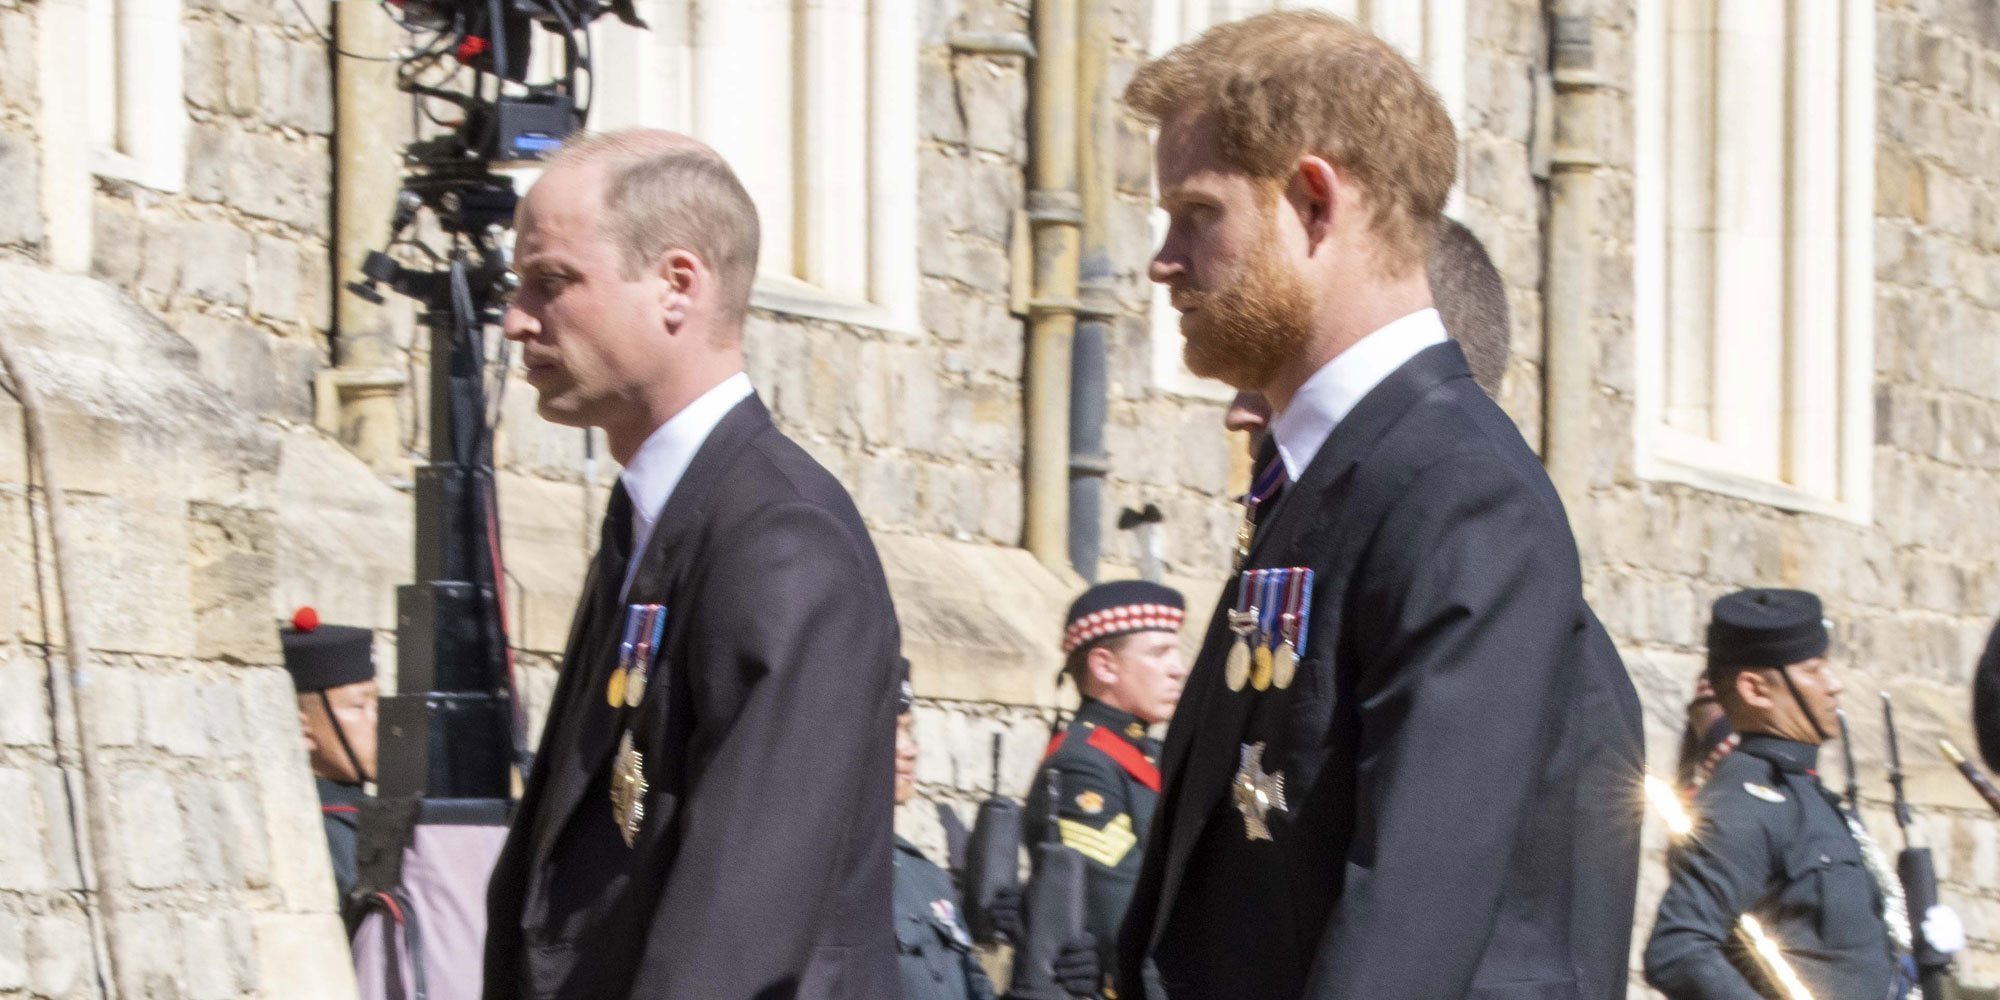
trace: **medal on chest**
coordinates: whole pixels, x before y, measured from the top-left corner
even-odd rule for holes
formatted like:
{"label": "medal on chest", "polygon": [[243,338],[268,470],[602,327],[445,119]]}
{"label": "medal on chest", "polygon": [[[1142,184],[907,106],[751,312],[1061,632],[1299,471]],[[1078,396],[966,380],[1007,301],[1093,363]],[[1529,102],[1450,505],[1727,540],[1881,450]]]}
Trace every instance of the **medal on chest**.
{"label": "medal on chest", "polygon": [[1252,647],[1262,644],[1257,634],[1260,616],[1255,603],[1258,579],[1261,571],[1247,571],[1239,574],[1238,591],[1235,607],[1228,612],[1228,621],[1233,637],[1225,662],[1225,682],[1230,692],[1241,691],[1250,679],[1253,657]]}
{"label": "medal on chest", "polygon": [[1273,655],[1273,686],[1281,690],[1289,687],[1295,678],[1298,661],[1303,656],[1310,606],[1313,572],[1310,568],[1295,568],[1284,571],[1287,575],[1284,588],[1283,610],[1279,620],[1279,643]]}
{"label": "medal on chest", "polygon": [[1244,509],[1235,544],[1234,566],[1240,569],[1246,560],[1255,537],[1259,509],[1276,495],[1285,478],[1285,469],[1281,460],[1273,458],[1254,481],[1250,492],[1238,499]]}
{"label": "medal on chest", "polygon": [[1261,759],[1267,744],[1259,743],[1241,745],[1240,764],[1232,789],[1234,803],[1244,822],[1246,840],[1273,840],[1268,823],[1269,814],[1273,811],[1284,813],[1287,809],[1283,773],[1265,773]]}
{"label": "medal on chest", "polygon": [[[607,704],[618,710],[635,709],[643,702],[665,627],[667,611],[663,604],[635,604],[627,606],[617,662],[606,685]],[[644,800],[649,787],[645,775],[645,761],[625,712],[619,711],[619,725],[623,728],[612,764],[610,795],[614,823],[627,847],[633,847],[644,821]]]}

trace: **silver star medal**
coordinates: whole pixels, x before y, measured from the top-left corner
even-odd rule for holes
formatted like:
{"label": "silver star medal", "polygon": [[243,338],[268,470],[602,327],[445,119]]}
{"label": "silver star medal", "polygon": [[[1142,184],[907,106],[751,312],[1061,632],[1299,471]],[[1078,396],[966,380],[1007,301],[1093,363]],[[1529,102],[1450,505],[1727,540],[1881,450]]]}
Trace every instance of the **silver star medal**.
{"label": "silver star medal", "polygon": [[1283,773],[1265,773],[1260,762],[1266,745],[1260,742],[1241,746],[1241,762],[1234,782],[1233,795],[1236,807],[1244,819],[1246,840],[1274,840],[1266,821],[1270,811],[1287,812]]}

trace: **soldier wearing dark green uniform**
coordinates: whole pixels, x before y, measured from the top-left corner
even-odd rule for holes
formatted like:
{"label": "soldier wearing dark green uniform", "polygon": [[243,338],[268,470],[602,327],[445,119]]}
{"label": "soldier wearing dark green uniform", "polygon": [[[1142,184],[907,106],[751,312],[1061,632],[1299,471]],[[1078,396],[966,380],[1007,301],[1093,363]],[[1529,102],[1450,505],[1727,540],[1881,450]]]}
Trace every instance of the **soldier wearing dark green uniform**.
{"label": "soldier wearing dark green uniform", "polygon": [[360,804],[369,796],[364,788],[375,772],[378,694],[372,651],[371,629],[321,624],[312,608],[301,608],[281,634],[285,664],[296,689],[300,722],[321,803],[322,815],[343,916],[351,916],[351,897],[357,881],[356,839]]}
{"label": "soldier wearing dark green uniform", "polygon": [[[904,1000],[994,1000],[994,987],[973,952],[971,940],[951,877],[899,834],[895,842],[894,873],[894,916]],[[913,693],[908,677],[909,663],[904,659],[897,729],[895,799],[898,806],[907,802],[913,793],[918,746],[912,730]],[[1058,978],[1073,992],[1086,993],[1098,980],[1098,963],[1093,943],[1081,938],[1065,949],[1055,963]],[[1009,933],[1019,934],[1019,900],[1013,897],[1008,904]]]}
{"label": "soldier wearing dark green uniform", "polygon": [[[1064,633],[1065,672],[1082,694],[1082,703],[1064,731],[1053,738],[1026,805],[1025,840],[1028,845],[1048,840],[1049,792],[1047,772],[1057,773],[1057,837],[1087,860],[1085,929],[1096,937],[1104,971],[1116,970],[1116,941],[1138,874],[1160,789],[1159,744],[1149,736],[1149,728],[1170,718],[1188,673],[1178,639],[1186,608],[1180,592],[1147,581],[1119,581],[1096,585],[1071,604]],[[1116,996],[1115,984],[1105,989],[1105,996]]]}
{"label": "soldier wearing dark green uniform", "polygon": [[1838,728],[1835,703],[1843,685],[1825,656],[1830,642],[1818,598],[1803,591],[1750,589],[1717,600],[1709,630],[1708,679],[1742,740],[1736,751],[1722,758],[1694,802],[1694,830],[1672,850],[1670,879],[1645,955],[1646,980],[1672,1000],[1782,1000],[1786,995],[1772,979],[1777,975],[1746,947],[1745,915],[1756,921],[1812,995],[1820,1000],[1891,1000],[1906,993],[1882,888],[1836,794],[1822,784],[1817,771],[1820,748]]}

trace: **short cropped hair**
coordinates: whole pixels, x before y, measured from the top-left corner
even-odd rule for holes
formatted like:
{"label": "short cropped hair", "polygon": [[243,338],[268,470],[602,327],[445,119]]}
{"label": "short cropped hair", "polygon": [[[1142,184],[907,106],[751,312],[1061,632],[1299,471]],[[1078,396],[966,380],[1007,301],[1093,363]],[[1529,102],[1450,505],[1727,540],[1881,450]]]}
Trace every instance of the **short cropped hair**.
{"label": "short cropped hair", "polygon": [[1217,26],[1140,68],[1125,93],[1126,103],[1149,124],[1160,125],[1189,112],[1213,117],[1223,158],[1257,179],[1282,183],[1292,175],[1298,156],[1321,156],[1366,192],[1372,207],[1371,225],[1382,242],[1380,264],[1394,276],[1423,264],[1456,173],[1457,141],[1449,113],[1412,64],[1378,37],[1348,21],[1320,11],[1277,11]]}
{"label": "short cropped hair", "polygon": [[1428,285],[1446,331],[1461,347],[1476,382],[1488,395],[1497,397],[1509,363],[1511,332],[1505,283],[1478,238],[1462,224],[1449,218],[1442,220],[1428,263]]}
{"label": "short cropped hair", "polygon": [[683,248],[701,259],[717,275],[720,314],[738,328],[747,314],[758,261],[761,228],[756,207],[738,177],[717,152],[693,139],[665,131],[637,129],[587,135],[566,144],[549,163],[550,168],[602,163],[606,170],[604,226],[619,249],[627,279],[650,269],[671,248]]}
{"label": "short cropped hair", "polygon": [[1134,632],[1112,636],[1082,645],[1071,651],[1065,658],[1064,671],[1081,694],[1090,695],[1096,682],[1092,679],[1088,667],[1089,655],[1092,650],[1104,648],[1118,654],[1138,633]]}

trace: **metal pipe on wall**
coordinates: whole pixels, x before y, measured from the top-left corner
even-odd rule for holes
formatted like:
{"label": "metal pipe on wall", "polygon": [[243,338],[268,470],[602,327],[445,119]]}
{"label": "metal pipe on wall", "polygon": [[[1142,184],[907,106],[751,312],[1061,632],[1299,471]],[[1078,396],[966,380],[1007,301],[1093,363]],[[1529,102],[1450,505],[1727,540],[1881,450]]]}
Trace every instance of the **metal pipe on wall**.
{"label": "metal pipe on wall", "polygon": [[1552,152],[1544,286],[1544,382],[1542,459],[1564,503],[1572,512],[1581,508],[1590,486],[1593,380],[1597,347],[1593,327],[1596,287],[1600,151],[1598,96],[1603,82],[1596,71],[1589,0],[1553,0],[1551,49],[1555,132]]}
{"label": "metal pipe on wall", "polygon": [[1080,208],[1077,190],[1077,60],[1078,0],[1038,0],[1034,10],[1035,47],[1039,55],[1033,70],[1030,116],[1032,145],[1028,207],[1034,259],[1025,372],[1026,447],[1024,459],[1026,548],[1043,564],[1059,570],[1067,563],[1068,486],[1071,360],[1077,317]]}
{"label": "metal pipe on wall", "polygon": [[[407,111],[396,85],[394,64],[335,54],[334,203],[334,369],[322,373],[317,385],[316,422],[321,430],[332,434],[372,468],[386,473],[406,464],[400,424],[400,397],[407,381],[398,362],[389,310],[355,295],[345,284],[359,275],[363,258],[385,240],[401,183],[399,161],[383,138]],[[395,48],[399,36],[392,21],[373,3],[334,3],[334,35],[339,51],[367,55],[387,54]]]}
{"label": "metal pipe on wall", "polygon": [[1108,414],[1108,341],[1117,311],[1109,244],[1113,186],[1111,166],[1115,119],[1109,72],[1112,44],[1111,5],[1109,0],[1081,0],[1078,69],[1078,145],[1080,224],[1079,309],[1073,351],[1070,388],[1068,549],[1071,566],[1087,581],[1096,581],[1101,548],[1103,493],[1108,464],[1103,432]]}

